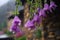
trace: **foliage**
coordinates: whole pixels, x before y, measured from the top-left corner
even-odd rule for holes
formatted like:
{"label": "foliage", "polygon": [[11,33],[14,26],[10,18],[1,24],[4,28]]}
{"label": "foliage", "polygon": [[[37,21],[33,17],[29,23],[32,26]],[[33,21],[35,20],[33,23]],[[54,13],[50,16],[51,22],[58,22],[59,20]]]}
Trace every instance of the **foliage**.
{"label": "foliage", "polygon": [[7,30],[6,29],[5,33],[10,36],[11,34],[12,36],[12,32],[11,32]]}
{"label": "foliage", "polygon": [[37,29],[35,33],[36,34],[36,38],[39,38],[37,39],[41,38],[42,34],[40,29]]}
{"label": "foliage", "polygon": [[15,40],[26,40],[26,36],[21,36],[23,37],[15,38]]}

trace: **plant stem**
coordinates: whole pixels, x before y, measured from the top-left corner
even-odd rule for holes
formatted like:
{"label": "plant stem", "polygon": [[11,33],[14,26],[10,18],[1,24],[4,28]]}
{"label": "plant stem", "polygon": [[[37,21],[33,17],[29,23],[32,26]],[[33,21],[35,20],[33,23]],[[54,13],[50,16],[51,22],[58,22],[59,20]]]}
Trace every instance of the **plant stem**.
{"label": "plant stem", "polygon": [[44,0],[44,3],[47,3],[47,0]]}
{"label": "plant stem", "polygon": [[42,8],[42,0],[40,0],[40,8]]}

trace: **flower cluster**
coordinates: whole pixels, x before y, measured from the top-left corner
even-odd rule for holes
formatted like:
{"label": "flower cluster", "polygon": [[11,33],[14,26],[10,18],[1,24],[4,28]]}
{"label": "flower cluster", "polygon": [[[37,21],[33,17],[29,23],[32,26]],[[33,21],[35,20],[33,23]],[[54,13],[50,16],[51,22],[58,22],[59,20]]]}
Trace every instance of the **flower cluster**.
{"label": "flower cluster", "polygon": [[42,8],[37,8],[38,13],[36,14],[35,12],[32,20],[28,20],[25,25],[26,28],[27,26],[28,30],[30,28],[34,28],[32,27],[36,28],[35,27],[33,22],[37,22],[35,23],[40,24],[42,20],[41,16],[44,17],[46,17],[46,15],[45,11],[50,10],[48,11],[53,12],[51,10],[57,7],[57,6],[52,0],[50,3],[50,7],[47,3],[44,4],[44,8],[40,9]]}
{"label": "flower cluster", "polygon": [[15,16],[15,17],[12,22],[11,29],[10,27],[10,32],[12,32],[16,34],[16,37],[20,37],[23,33],[19,26],[21,25],[21,20],[17,17],[19,16]]}
{"label": "flower cluster", "polygon": [[[51,1],[49,6],[46,2],[44,5],[44,8],[37,8],[37,13],[34,13],[34,14],[32,19],[28,19],[28,20],[24,25],[24,27],[28,28],[28,30],[35,29],[36,28],[35,23],[39,24],[43,21],[42,20],[41,16],[45,18],[46,16],[46,15],[45,11],[50,10],[48,11],[53,12],[51,10],[56,8],[58,6],[52,1]],[[12,25],[10,29],[10,31],[13,31],[11,32],[16,33],[17,38],[18,37],[22,35],[23,33],[21,29],[18,27],[21,25],[21,21],[16,15],[12,23]]]}

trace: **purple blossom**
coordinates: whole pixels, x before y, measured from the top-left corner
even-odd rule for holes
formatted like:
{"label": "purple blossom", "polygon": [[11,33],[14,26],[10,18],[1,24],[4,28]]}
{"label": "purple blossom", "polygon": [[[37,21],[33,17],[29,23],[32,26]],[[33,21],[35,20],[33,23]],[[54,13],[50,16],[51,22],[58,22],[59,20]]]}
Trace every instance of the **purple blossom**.
{"label": "purple blossom", "polygon": [[28,20],[24,26],[29,29],[30,27],[31,29],[35,28],[35,26],[33,22],[34,21]]}
{"label": "purple blossom", "polygon": [[45,10],[43,9],[41,9],[39,13],[39,17],[40,16],[46,17]]}
{"label": "purple blossom", "polygon": [[40,24],[40,18],[38,14],[34,14],[33,20],[31,21],[38,22],[36,23]]}
{"label": "purple blossom", "polygon": [[57,6],[52,0],[50,3],[50,8],[54,8],[52,7],[56,8]]}
{"label": "purple blossom", "polygon": [[43,11],[44,10],[46,10],[44,11],[49,10],[49,6],[46,2],[44,5]]}
{"label": "purple blossom", "polygon": [[21,25],[21,20],[17,17],[19,16],[15,16],[15,18],[13,20],[12,24],[10,28],[10,31],[13,31],[15,33],[20,31],[19,24]]}
{"label": "purple blossom", "polygon": [[20,30],[19,26],[17,26],[13,25],[12,27],[12,31],[16,33],[16,32],[20,32]]}
{"label": "purple blossom", "polygon": [[21,20],[17,17],[19,16],[15,16],[12,22],[14,25],[14,21],[15,23],[16,21],[20,23],[21,26]]}
{"label": "purple blossom", "polygon": [[51,8],[55,9],[57,6],[52,0],[50,3],[49,10],[50,8],[50,12],[52,12]]}

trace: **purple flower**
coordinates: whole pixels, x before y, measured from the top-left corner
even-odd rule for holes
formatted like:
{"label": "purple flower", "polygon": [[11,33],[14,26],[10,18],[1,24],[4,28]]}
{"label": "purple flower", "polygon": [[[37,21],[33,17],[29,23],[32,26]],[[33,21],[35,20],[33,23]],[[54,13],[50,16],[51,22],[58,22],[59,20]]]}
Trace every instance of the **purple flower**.
{"label": "purple flower", "polygon": [[31,28],[31,29],[35,28],[35,26],[33,22],[34,21],[28,20],[24,26],[27,28]]}
{"label": "purple flower", "polygon": [[43,9],[41,9],[39,13],[39,17],[40,16],[46,17],[45,10]]}
{"label": "purple flower", "polygon": [[56,8],[57,6],[52,0],[50,3],[50,8],[54,8],[52,7]]}
{"label": "purple flower", "polygon": [[15,33],[20,31],[19,25],[21,25],[21,20],[17,17],[19,16],[15,16],[15,18],[13,20],[12,24],[10,28],[10,31],[13,31]]}
{"label": "purple flower", "polygon": [[46,10],[44,11],[49,10],[49,6],[46,2],[44,5],[43,11],[44,10]]}
{"label": "purple flower", "polygon": [[50,3],[49,10],[50,8],[50,12],[52,12],[52,7],[54,10],[57,6],[52,0]]}
{"label": "purple flower", "polygon": [[14,25],[15,22],[19,22],[21,26],[21,20],[17,17],[19,16],[15,16],[12,22]]}
{"label": "purple flower", "polygon": [[32,20],[33,21],[38,23],[39,25],[40,23],[40,18],[38,14],[34,14],[34,16]]}
{"label": "purple flower", "polygon": [[16,32],[20,32],[20,30],[19,26],[17,26],[13,25],[12,27],[12,31],[16,33]]}

